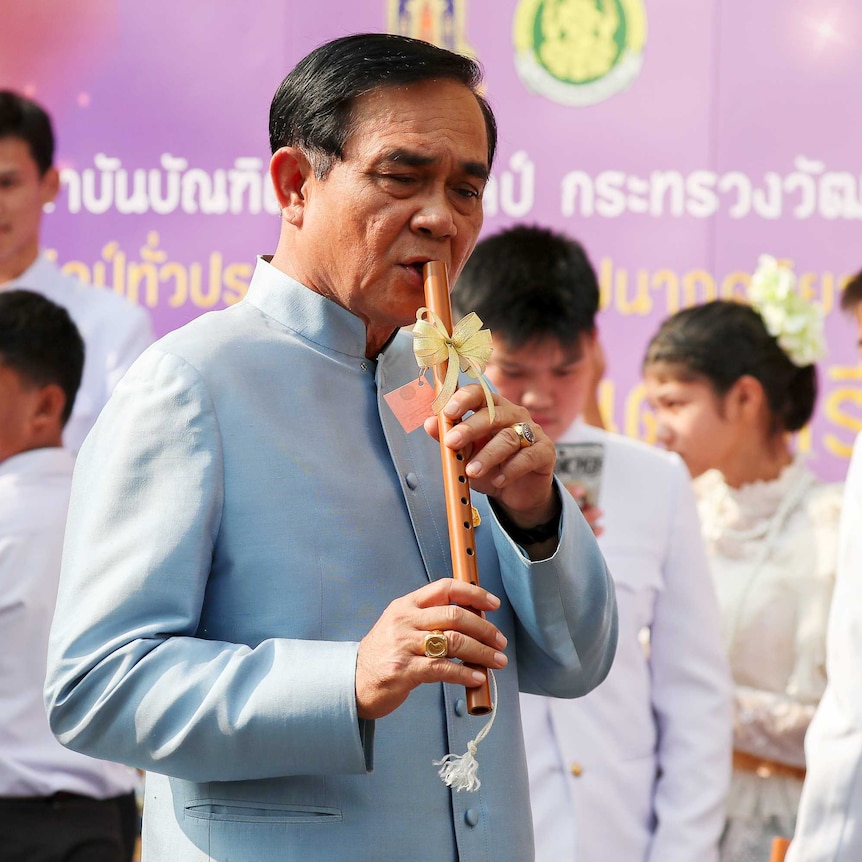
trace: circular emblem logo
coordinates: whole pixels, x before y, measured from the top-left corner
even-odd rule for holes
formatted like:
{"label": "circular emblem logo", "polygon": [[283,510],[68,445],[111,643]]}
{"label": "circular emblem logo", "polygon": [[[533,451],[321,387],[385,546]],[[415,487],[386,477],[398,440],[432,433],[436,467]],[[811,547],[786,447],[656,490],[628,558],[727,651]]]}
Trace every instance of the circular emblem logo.
{"label": "circular emblem logo", "polygon": [[516,10],[513,31],[516,67],[521,78],[529,88],[558,103],[573,106],[591,105],[604,100],[629,86],[641,71],[646,35],[646,15],[642,0],[521,0]]}

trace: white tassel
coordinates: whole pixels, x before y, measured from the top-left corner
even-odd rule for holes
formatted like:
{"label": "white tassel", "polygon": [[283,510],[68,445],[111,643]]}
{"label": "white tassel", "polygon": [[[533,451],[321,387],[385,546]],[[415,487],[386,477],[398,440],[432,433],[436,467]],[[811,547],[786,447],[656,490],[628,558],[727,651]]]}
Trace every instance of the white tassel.
{"label": "white tassel", "polygon": [[461,755],[448,754],[440,760],[434,761],[434,765],[440,766],[438,774],[445,784],[457,791],[466,790],[472,793],[480,788],[481,782],[478,776],[478,762],[476,758],[478,746],[490,731],[493,724],[497,708],[497,691],[496,682],[493,672],[489,670],[492,695],[492,707],[490,718],[477,735],[475,739],[468,742],[467,751]]}

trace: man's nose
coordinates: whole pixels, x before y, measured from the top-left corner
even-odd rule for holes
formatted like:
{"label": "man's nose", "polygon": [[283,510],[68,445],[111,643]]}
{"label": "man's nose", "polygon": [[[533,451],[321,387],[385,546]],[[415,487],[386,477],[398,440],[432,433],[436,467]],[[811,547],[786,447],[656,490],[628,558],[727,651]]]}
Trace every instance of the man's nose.
{"label": "man's nose", "polygon": [[412,220],[413,229],[436,239],[443,239],[453,237],[457,234],[457,228],[451,203],[445,190],[433,190],[423,200]]}
{"label": "man's nose", "polygon": [[532,410],[542,407],[550,406],[553,400],[550,390],[546,387],[536,382],[531,382],[524,389],[521,399],[522,406]]}

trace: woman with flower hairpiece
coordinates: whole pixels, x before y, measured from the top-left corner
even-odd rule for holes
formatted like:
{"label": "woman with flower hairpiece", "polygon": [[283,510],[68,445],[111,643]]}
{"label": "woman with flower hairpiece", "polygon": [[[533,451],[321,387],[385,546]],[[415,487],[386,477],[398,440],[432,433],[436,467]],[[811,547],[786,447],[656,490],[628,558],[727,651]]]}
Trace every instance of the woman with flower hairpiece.
{"label": "woman with flower hairpiece", "polygon": [[751,282],[749,304],[718,300],[681,311],[665,321],[648,346],[643,368],[646,390],[657,417],[659,442],[682,457],[694,478],[701,520],[722,615],[722,634],[735,684],[734,768],[721,851],[722,862],[766,862],[773,836],[792,837],[804,773],[804,736],[825,685],[825,635],[836,564],[841,485],[821,484],[792,447],[790,435],[809,423],[818,393],[815,362],[824,352],[822,311],[798,297],[792,272],[764,256]]}

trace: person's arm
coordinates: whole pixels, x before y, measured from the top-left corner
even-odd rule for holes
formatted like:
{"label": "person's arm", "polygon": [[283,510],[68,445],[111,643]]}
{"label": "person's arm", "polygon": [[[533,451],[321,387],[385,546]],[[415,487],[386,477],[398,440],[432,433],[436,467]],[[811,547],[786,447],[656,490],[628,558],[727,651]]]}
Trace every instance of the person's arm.
{"label": "person's arm", "polygon": [[850,727],[862,732],[862,688],[859,684],[859,658],[862,654],[862,607],[859,600],[862,577],[862,433],[856,440],[844,490],[840,525],[839,554],[835,587],[828,626],[827,645],[827,674],[830,685]]}
{"label": "person's arm", "polygon": [[786,862],[857,862],[862,856],[862,834],[858,813],[862,808],[862,688],[859,684],[859,658],[862,653],[862,604],[858,601],[862,587],[862,438],[857,438],[844,492],[837,577],[828,628],[827,657],[828,685],[806,738],[807,772],[800,803],[797,826]]}
{"label": "person's arm", "polygon": [[154,348],[143,356],[121,382],[79,455],[74,479],[61,582],[49,648],[46,700],[52,729],[64,745],[87,754],[191,780],[235,780],[284,775],[366,772],[371,761],[372,722],[359,721],[354,691],[358,643],[308,641],[268,638],[254,647],[197,637],[224,505],[222,442],[218,420],[208,393],[196,370],[180,359]]}
{"label": "person's arm", "polygon": [[618,627],[615,592],[612,580],[591,530],[573,498],[559,486],[563,509],[558,544],[552,555],[542,560],[529,560],[524,552],[495,521],[494,532],[506,594],[516,613],[518,623],[517,646],[519,682],[522,691],[558,697],[577,697],[586,694],[602,682],[609,672],[616,650]]}
{"label": "person's arm", "polygon": [[[523,691],[565,697],[577,697],[591,690],[605,678],[615,654],[617,637],[616,601],[612,582],[591,530],[574,501],[554,477],[555,447],[540,426],[532,424],[537,442],[524,448],[511,425],[532,420],[527,410],[495,394],[495,415],[492,421],[480,386],[473,384],[458,389],[444,409],[452,419],[464,419],[445,435],[444,441],[450,448],[468,451],[466,470],[472,490],[485,494],[493,501],[495,538],[504,586],[520,623],[518,647],[519,676]],[[549,539],[538,542],[524,542],[518,535],[546,523],[555,525]],[[426,420],[426,431],[437,437],[437,420]]]}
{"label": "person's arm", "polygon": [[652,678],[652,702],[658,728],[657,777],[654,795],[656,827],[648,858],[649,862],[709,862],[718,858],[718,842],[724,823],[724,802],[730,780],[731,748],[731,680],[720,638],[719,611],[701,535],[695,502],[686,470],[680,461],[674,475],[675,490],[664,571],[664,588],[657,594],[650,640],[650,663]]}

